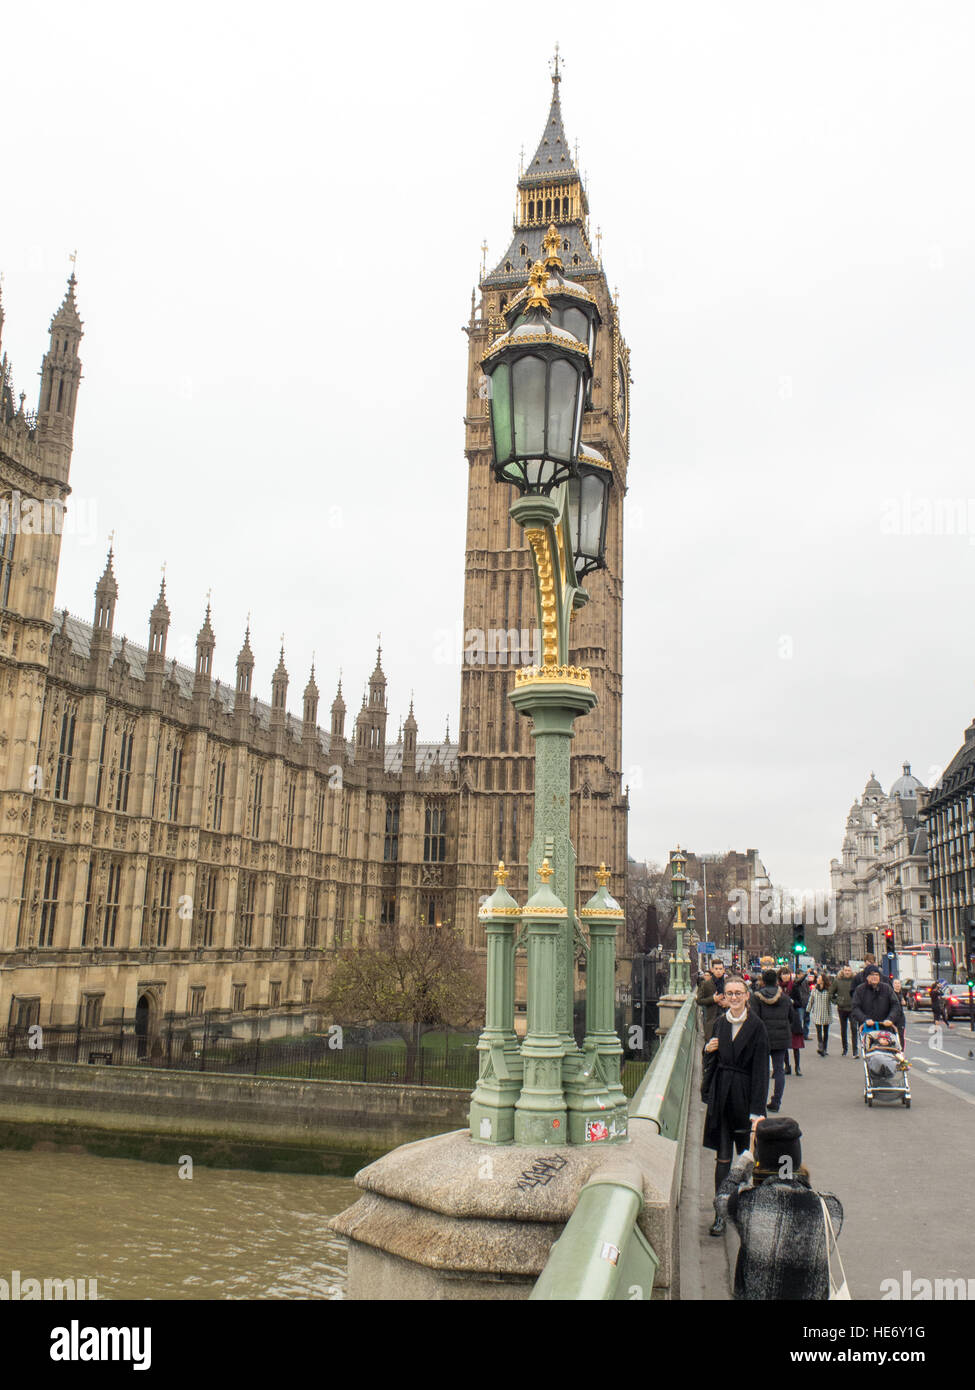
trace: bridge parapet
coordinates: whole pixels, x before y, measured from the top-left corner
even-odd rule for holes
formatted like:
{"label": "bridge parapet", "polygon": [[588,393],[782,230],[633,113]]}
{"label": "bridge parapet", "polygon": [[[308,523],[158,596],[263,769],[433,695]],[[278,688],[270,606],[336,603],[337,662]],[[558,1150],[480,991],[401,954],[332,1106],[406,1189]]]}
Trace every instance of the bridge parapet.
{"label": "bridge parapet", "polygon": [[[671,1299],[679,1297],[679,1206],[690,1089],[697,1043],[697,1009],[693,998],[686,999],[629,1107],[629,1132],[640,1157],[619,1155],[615,1162],[607,1164],[582,1188],[574,1211],[554,1246],[529,1298],[536,1300],[610,1300]],[[648,1184],[645,1164],[652,1154],[653,1182]],[[653,1130],[659,1138],[648,1146]]]}

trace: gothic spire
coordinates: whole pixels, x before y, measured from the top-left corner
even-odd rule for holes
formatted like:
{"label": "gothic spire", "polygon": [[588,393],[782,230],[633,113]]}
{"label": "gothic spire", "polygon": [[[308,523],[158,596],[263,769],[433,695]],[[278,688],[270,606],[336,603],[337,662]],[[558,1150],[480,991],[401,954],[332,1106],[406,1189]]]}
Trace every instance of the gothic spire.
{"label": "gothic spire", "polygon": [[74,272],[72,271],[62,303],[52,319],[50,329],[52,333],[58,328],[67,328],[80,334],[83,328],[75,296],[75,290],[77,282]]}
{"label": "gothic spire", "polygon": [[94,629],[111,633],[113,627],[115,603],[118,595],[118,587],[113,569],[113,546],[110,542],[105,569],[96,586],[95,594],[96,595]]}
{"label": "gothic spire", "polygon": [[534,156],[524,170],[523,179],[564,175],[578,176],[570,147],[564,128],[560,104],[560,90],[561,76],[559,53],[557,44],[552,74],[552,97],[548,116],[542,136]]}

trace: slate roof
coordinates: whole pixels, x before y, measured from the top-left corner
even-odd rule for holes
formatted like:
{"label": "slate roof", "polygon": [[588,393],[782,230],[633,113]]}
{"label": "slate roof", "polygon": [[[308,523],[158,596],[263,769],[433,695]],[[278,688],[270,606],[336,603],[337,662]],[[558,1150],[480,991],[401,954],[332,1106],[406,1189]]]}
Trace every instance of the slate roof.
{"label": "slate roof", "polygon": [[559,175],[574,178],[578,176],[564,128],[560,105],[559,90],[560,78],[553,78],[553,91],[551,104],[545,128],[534,156],[527,166],[519,182],[522,187],[544,179],[549,180]]}
{"label": "slate roof", "polygon": [[[86,662],[90,659],[92,626],[62,610],[54,614],[53,624],[55,632],[66,637],[74,654]],[[417,744],[417,773],[427,772],[438,766],[450,771],[456,770],[458,745],[453,743]],[[112,636],[111,665],[124,653],[130,676],[139,681],[145,681],[148,651],[124,637]],[[180,663],[166,660],[164,680],[175,680],[179,696],[188,700],[192,698],[195,675],[194,671]],[[236,691],[229,685],[211,680],[210,697],[217,702],[223,714],[232,714],[236,702]],[[402,771],[402,744],[387,744],[385,751],[385,771],[394,773]],[[251,708],[261,730],[270,731],[271,705],[252,697]],[[289,713],[286,717],[286,730],[294,743],[300,743],[302,721]],[[330,752],[330,734],[319,727],[317,731],[320,748],[325,755]],[[346,757],[354,762],[354,746],[351,739],[346,741]]]}
{"label": "slate roof", "polygon": [[[515,228],[510,246],[495,268],[482,280],[482,287],[495,287],[510,286],[521,288],[525,285],[531,265],[539,259],[543,259],[542,242],[547,231],[547,226]],[[602,274],[600,268],[587,245],[581,225],[577,223],[557,224],[563,242],[569,241],[569,249],[562,248],[559,252],[566,278],[574,281],[581,276]],[[526,247],[526,254],[522,255],[519,249],[523,243]],[[573,255],[579,255],[579,264],[573,262]],[[505,270],[506,262],[511,264],[512,271]]]}

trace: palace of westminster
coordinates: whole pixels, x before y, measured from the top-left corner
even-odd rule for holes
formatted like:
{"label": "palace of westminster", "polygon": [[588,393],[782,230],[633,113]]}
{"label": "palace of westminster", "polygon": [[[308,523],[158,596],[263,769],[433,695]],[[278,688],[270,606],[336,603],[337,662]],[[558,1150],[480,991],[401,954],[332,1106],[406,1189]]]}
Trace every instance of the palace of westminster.
{"label": "palace of westminster", "polygon": [[320,997],[337,949],[381,942],[383,929],[417,923],[459,927],[468,946],[483,948],[476,912],[500,858],[510,866],[512,892],[527,897],[527,850],[532,836],[533,752],[530,726],[508,703],[516,664],[533,660],[518,637],[534,628],[534,579],[528,551],[507,513],[514,490],[493,480],[486,384],[479,365],[554,223],[565,273],[595,296],[603,322],[583,438],[611,463],[614,483],[604,568],[589,577],[590,602],[575,617],[571,662],[589,668],[600,703],[577,730],[572,759],[572,831],[581,901],[592,892],[601,859],[612,867],[611,892],[625,892],[627,802],[622,783],[622,505],[627,471],[629,358],[600,259],[590,247],[587,194],[562,128],[557,65],[549,114],[538,149],[518,181],[518,210],[509,248],[472,299],[465,421],[468,488],[464,629],[507,639],[464,657],[458,742],[421,743],[412,706],[396,743],[388,739],[385,673],[379,652],[361,708],[348,726],[340,681],[326,729],[319,726],[319,690],[312,670],[298,717],[288,710],[289,677],[282,652],[266,704],[254,693],[254,659],[245,633],[232,686],[215,678],[209,606],[197,638],[195,670],[166,657],[169,616],[164,582],[148,616],[145,646],[113,631],[117,588],[111,551],[98,585],[90,624],[56,609],[61,517],[67,502],[82,335],[74,274],[52,322],[36,413],[15,400],[5,357],[0,382],[0,1025],[138,1018],[145,1028],[166,1011],[240,1019],[267,1010],[296,1014]]}

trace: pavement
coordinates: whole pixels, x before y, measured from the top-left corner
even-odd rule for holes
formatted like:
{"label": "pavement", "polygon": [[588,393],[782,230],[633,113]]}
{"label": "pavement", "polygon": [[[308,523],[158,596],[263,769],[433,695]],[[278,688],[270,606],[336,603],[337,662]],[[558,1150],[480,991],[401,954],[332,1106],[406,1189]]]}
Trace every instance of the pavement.
{"label": "pavement", "polygon": [[[837,1244],[854,1300],[880,1299],[893,1293],[882,1281],[896,1279],[902,1298],[915,1280],[966,1279],[975,1295],[975,1247],[964,1199],[975,1147],[975,1036],[965,1019],[935,1034],[929,1013],[908,1014],[907,1040],[912,1106],[878,1100],[869,1109],[863,1102],[863,1060],[841,1055],[838,1028],[831,1028],[828,1057],[817,1056],[814,1033],[801,1055],[802,1077],[788,1076],[780,1115],[795,1117],[802,1130],[803,1157],[816,1190],[835,1193],[844,1207],[844,1220]],[[699,1080],[695,1080],[691,1101],[686,1165],[695,1172],[684,1181],[683,1199],[688,1231],[697,1230],[698,1250],[693,1258],[682,1257],[682,1298],[729,1299],[738,1239],[733,1233],[727,1241],[708,1236],[712,1215],[714,1152],[694,1147],[703,1131],[704,1107],[698,1100]]]}

